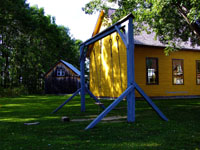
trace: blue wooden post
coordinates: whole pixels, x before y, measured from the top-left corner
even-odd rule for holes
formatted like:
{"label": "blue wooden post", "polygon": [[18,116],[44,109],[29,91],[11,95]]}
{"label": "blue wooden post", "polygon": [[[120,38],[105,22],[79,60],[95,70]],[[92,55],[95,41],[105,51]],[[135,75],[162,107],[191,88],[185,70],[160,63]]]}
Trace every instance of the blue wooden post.
{"label": "blue wooden post", "polygon": [[80,47],[80,52],[81,58],[80,56],[81,60],[80,58],[80,64],[81,78],[81,111],[84,112],[85,110],[85,58],[84,49],[84,45]]}
{"label": "blue wooden post", "polygon": [[[127,42],[127,74],[128,79],[127,82],[128,87],[132,85],[134,85],[135,79],[135,75],[134,56],[134,47],[133,30],[133,18],[131,17],[129,18],[128,27],[127,38],[128,41]],[[135,120],[135,90],[132,90],[127,96],[127,121],[130,122],[134,122]]]}

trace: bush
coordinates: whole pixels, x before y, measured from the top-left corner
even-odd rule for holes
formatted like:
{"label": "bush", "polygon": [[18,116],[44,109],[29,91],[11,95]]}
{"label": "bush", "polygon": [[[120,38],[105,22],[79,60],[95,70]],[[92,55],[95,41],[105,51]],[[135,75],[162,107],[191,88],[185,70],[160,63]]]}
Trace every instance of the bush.
{"label": "bush", "polygon": [[27,95],[28,93],[27,89],[23,86],[19,86],[21,87],[7,88],[6,89],[1,87],[0,88],[0,97],[14,97],[22,95]]}

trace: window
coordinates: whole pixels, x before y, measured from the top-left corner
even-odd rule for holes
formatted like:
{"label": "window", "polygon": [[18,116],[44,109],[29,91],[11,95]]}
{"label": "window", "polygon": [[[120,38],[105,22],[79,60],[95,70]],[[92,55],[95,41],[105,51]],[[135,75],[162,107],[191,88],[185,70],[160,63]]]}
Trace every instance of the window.
{"label": "window", "polygon": [[173,73],[172,77],[172,81],[174,85],[183,85],[184,83],[184,79],[183,64],[183,60],[181,59],[172,59],[172,75]]}
{"label": "window", "polygon": [[149,84],[158,84],[158,59],[156,58],[146,58],[146,83]]}
{"label": "window", "polygon": [[57,71],[57,76],[65,76],[65,72],[64,69],[60,68],[58,68]]}
{"label": "window", "polygon": [[200,60],[196,60],[196,84],[200,85]]}

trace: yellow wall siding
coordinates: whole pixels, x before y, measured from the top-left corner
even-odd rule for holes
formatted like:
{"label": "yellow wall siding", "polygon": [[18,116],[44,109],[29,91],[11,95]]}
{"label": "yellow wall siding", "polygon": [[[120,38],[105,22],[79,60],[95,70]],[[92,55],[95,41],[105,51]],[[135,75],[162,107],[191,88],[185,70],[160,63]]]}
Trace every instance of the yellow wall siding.
{"label": "yellow wall siding", "polygon": [[[116,39],[118,34],[114,33],[111,35],[106,37],[100,41],[99,41],[95,43],[94,48],[90,54],[90,89],[94,94],[95,96],[108,97],[117,97],[126,89],[127,83],[127,78],[126,80],[127,73],[126,54],[126,50],[124,45],[120,38],[118,44]],[[111,55],[110,38],[112,41],[112,57],[111,59]],[[118,56],[118,46],[120,50],[120,56]],[[120,66],[121,65],[121,76],[121,77],[120,78]],[[121,84],[121,78],[122,77],[122,87]],[[119,64],[119,57],[121,63]]]}
{"label": "yellow wall siding", "polygon": [[[147,94],[147,95],[152,96],[174,96],[195,95],[200,95],[200,86],[196,84],[196,60],[200,60],[200,52],[196,51],[181,50],[176,52],[171,53],[170,56],[165,56],[163,52],[163,48],[144,46],[136,46],[135,53],[135,63],[136,81]],[[158,58],[159,76],[159,84],[157,85],[146,85],[146,57],[156,57]],[[172,82],[172,59],[183,59],[184,79],[184,85],[173,85]]]}
{"label": "yellow wall siding", "polygon": [[[196,60],[200,60],[200,52],[196,51],[186,50],[182,50],[175,52],[171,53],[170,56],[165,56],[164,52],[164,48],[156,47],[145,46],[141,46],[135,45],[135,79],[148,96],[173,96],[196,95],[200,95],[200,85],[196,85]],[[90,89],[94,94],[95,96],[102,97],[117,97],[126,89],[127,85],[127,74],[126,49],[121,39],[119,40],[121,69],[121,74],[122,78],[123,88],[121,88],[120,70],[118,53],[116,37],[116,32],[110,36],[105,37],[102,41],[102,47],[99,41],[95,43],[94,48],[90,55]],[[158,58],[159,85],[146,85],[146,57],[153,57]],[[184,75],[184,85],[172,85],[172,59],[183,59]],[[111,60],[111,50],[109,40],[112,39],[112,50],[113,56]],[[140,96],[137,92],[136,95],[138,97]],[[111,66],[113,61],[113,67]],[[95,58],[94,55],[94,50],[95,52]],[[113,69],[113,75],[112,72],[112,67]]]}

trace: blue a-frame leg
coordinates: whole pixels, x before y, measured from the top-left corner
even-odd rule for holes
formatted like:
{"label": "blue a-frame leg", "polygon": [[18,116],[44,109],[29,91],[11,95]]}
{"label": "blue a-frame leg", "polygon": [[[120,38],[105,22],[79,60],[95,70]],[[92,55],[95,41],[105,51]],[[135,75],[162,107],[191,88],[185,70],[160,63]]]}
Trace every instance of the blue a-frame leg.
{"label": "blue a-frame leg", "polygon": [[85,110],[85,58],[84,49],[84,45],[82,46],[80,46],[80,51],[81,55],[80,59],[81,57],[80,62],[81,79],[81,111],[84,112]]}

